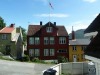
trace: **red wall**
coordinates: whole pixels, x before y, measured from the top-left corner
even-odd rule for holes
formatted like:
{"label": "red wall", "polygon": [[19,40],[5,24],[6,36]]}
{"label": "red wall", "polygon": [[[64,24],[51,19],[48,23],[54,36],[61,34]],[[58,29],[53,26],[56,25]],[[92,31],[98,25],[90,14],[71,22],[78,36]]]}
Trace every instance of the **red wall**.
{"label": "red wall", "polygon": [[[40,44],[38,45],[29,45],[29,36],[27,36],[27,50],[28,52],[30,48],[31,49],[34,48],[32,49],[36,48],[40,49],[40,56],[37,58],[44,60],[51,60],[49,59],[53,60],[51,59],[57,59],[58,56],[65,56],[67,59],[69,55],[69,51],[68,48],[69,50],[68,46],[69,48],[68,43],[69,45],[68,41],[69,43],[68,36],[66,38],[66,44],[59,44],[59,36],[57,36],[57,29],[54,28],[52,33],[47,33],[45,28],[43,28],[42,30],[41,28],[40,40]],[[44,37],[52,37],[52,35],[55,39],[55,44],[53,45],[48,44],[50,45],[44,45]],[[50,49],[51,48],[55,49],[55,56],[44,56],[44,49]],[[56,52],[60,49],[67,49],[67,53],[60,53]]]}

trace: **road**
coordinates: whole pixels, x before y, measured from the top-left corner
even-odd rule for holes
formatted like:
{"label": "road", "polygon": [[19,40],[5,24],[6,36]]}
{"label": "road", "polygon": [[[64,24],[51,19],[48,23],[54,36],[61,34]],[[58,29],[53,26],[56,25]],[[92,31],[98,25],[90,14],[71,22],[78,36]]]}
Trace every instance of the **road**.
{"label": "road", "polygon": [[48,69],[48,68],[54,66],[51,64],[44,64],[30,63],[22,62],[10,61],[4,60],[0,60],[0,75],[43,75],[42,72],[43,70]]}

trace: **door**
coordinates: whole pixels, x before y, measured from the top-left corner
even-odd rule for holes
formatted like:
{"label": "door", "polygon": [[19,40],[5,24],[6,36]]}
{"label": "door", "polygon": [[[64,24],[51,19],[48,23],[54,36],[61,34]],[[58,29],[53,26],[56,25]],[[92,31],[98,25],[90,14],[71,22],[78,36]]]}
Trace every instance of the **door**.
{"label": "door", "polygon": [[73,62],[77,62],[77,55],[73,55]]}
{"label": "door", "polygon": [[10,45],[7,45],[6,48],[6,55],[10,55],[11,50]]}

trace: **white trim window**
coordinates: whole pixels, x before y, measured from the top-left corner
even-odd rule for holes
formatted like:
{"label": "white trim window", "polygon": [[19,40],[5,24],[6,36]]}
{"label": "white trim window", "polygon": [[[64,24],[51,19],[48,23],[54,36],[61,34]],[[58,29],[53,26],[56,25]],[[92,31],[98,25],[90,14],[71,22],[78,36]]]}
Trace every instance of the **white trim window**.
{"label": "white trim window", "polygon": [[55,50],[54,49],[50,49],[50,56],[54,56],[55,54]]}
{"label": "white trim window", "polygon": [[35,56],[39,56],[40,54],[40,53],[39,49],[35,49],[35,53],[34,54]]}
{"label": "white trim window", "polygon": [[53,29],[51,28],[53,27],[46,27],[46,31],[50,33],[50,31],[51,33]]}
{"label": "white trim window", "polygon": [[49,38],[48,37],[44,37],[44,45],[48,45],[49,43]]}
{"label": "white trim window", "polygon": [[34,44],[34,37],[30,37],[29,40],[29,44],[32,45]]}
{"label": "white trim window", "polygon": [[7,34],[2,34],[2,39],[5,40],[7,39]]}
{"label": "white trim window", "polygon": [[39,56],[40,54],[40,53],[39,49],[29,49],[29,54],[31,57],[34,56]]}
{"label": "white trim window", "polygon": [[54,41],[54,37],[50,37],[50,44],[54,44],[55,42]]}
{"label": "white trim window", "polygon": [[77,50],[76,46],[72,46],[73,51],[76,51]]}
{"label": "white trim window", "polygon": [[66,37],[59,37],[59,44],[66,44]]}
{"label": "white trim window", "polygon": [[39,45],[40,43],[40,38],[39,37],[35,37],[35,45]]}
{"label": "white trim window", "polygon": [[34,49],[29,49],[29,56],[32,56],[30,57],[34,56]]}
{"label": "white trim window", "polygon": [[44,49],[44,56],[49,56],[49,49]]}

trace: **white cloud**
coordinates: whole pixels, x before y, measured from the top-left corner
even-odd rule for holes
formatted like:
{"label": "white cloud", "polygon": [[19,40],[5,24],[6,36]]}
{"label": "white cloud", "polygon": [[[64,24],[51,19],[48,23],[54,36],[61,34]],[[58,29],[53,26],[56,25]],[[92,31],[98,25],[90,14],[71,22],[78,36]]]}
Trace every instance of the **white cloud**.
{"label": "white cloud", "polygon": [[67,14],[37,14],[39,15],[35,15],[33,16],[42,17],[48,17],[51,16],[49,17],[61,18],[65,18],[70,16]]}
{"label": "white cloud", "polygon": [[79,29],[86,29],[89,25],[89,23],[84,23],[81,21],[76,22],[72,23],[67,26],[66,27],[66,28],[69,34],[70,32],[71,34],[72,29],[72,25],[74,30],[75,31]]}
{"label": "white cloud", "polygon": [[98,0],[82,0],[86,2],[93,3],[97,1]]}

